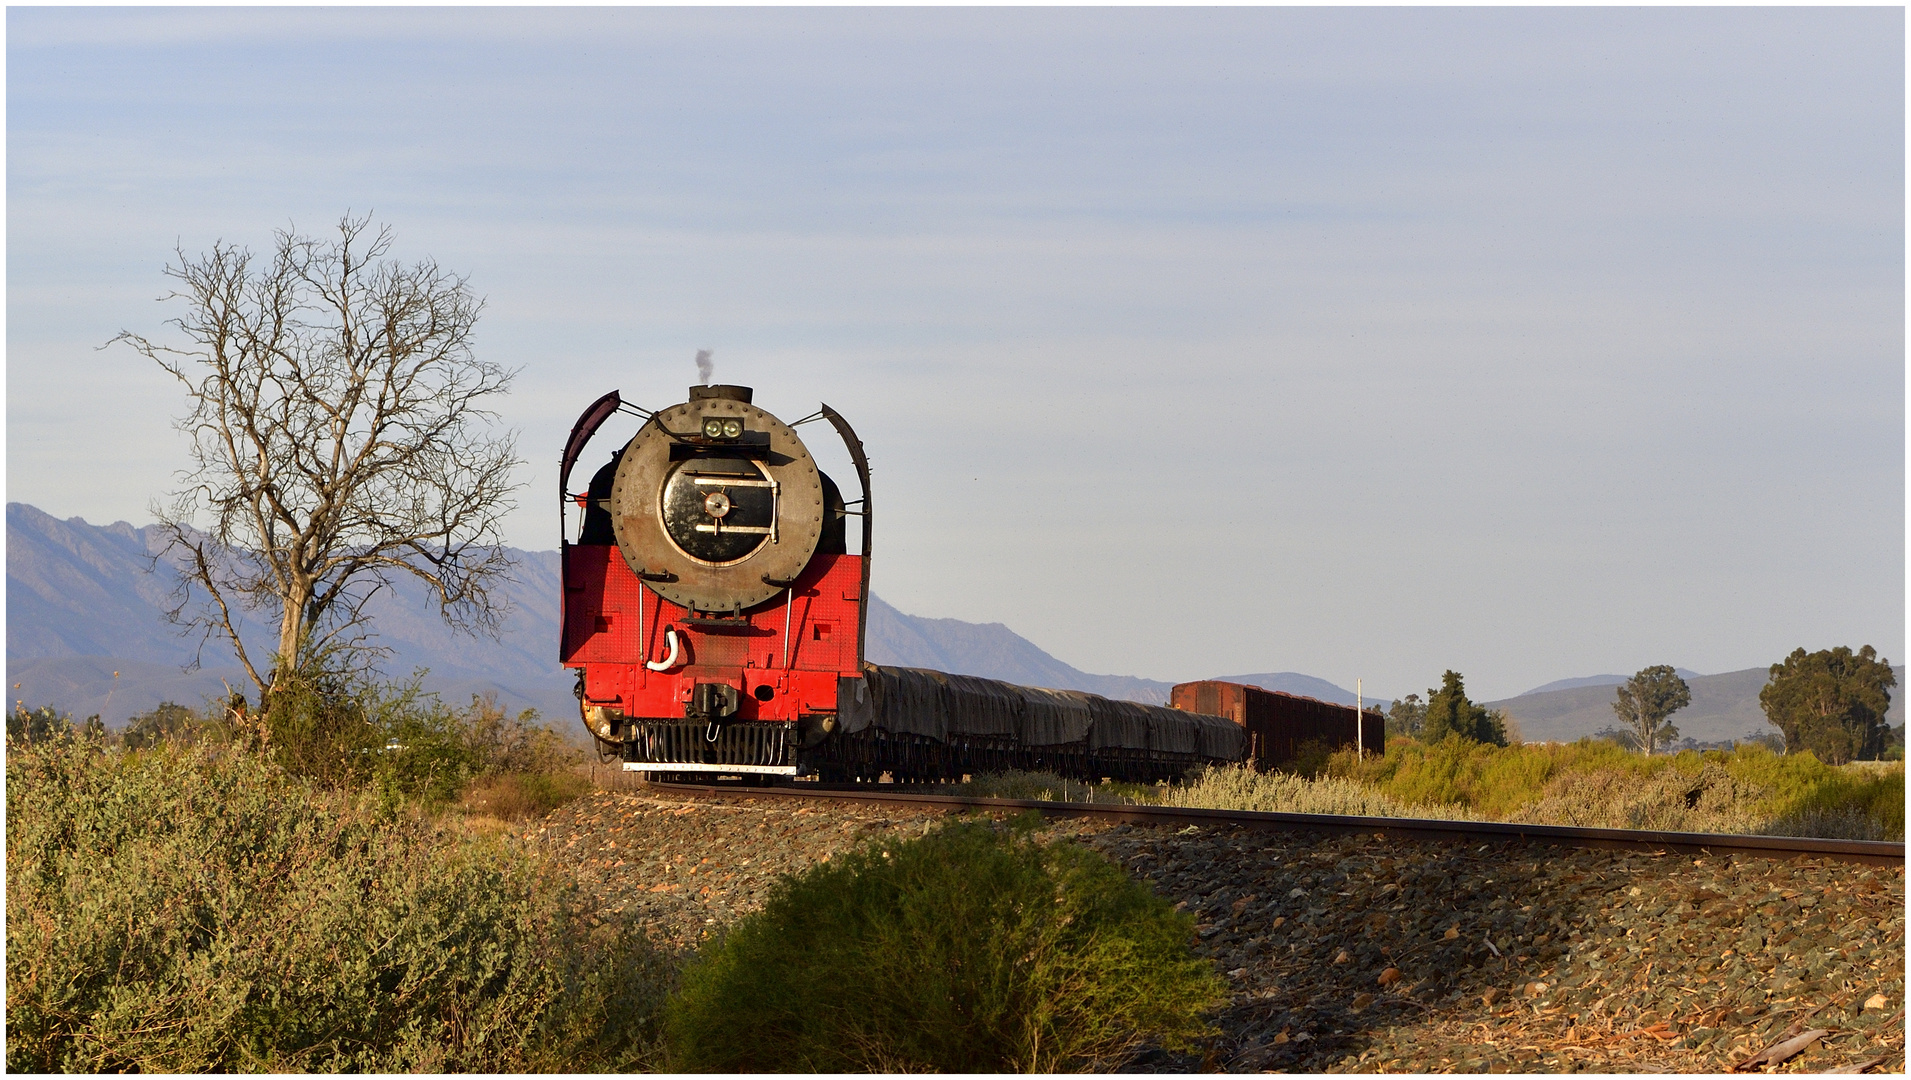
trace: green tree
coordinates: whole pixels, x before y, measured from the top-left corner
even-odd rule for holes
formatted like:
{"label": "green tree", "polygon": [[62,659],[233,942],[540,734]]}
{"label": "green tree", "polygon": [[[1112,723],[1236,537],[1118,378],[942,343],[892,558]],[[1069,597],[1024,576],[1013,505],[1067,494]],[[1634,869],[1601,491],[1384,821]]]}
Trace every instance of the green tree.
{"label": "green tree", "polygon": [[1426,743],[1437,743],[1452,735],[1479,742],[1506,745],[1507,739],[1504,722],[1487,709],[1471,702],[1466,695],[1461,674],[1452,670],[1444,672],[1442,687],[1438,690],[1429,689],[1423,732]]}
{"label": "green tree", "polygon": [[1404,698],[1393,701],[1387,713],[1385,731],[1389,735],[1419,736],[1423,733],[1428,707],[1418,694],[1409,694]]}
{"label": "green tree", "polygon": [[1517,721],[1505,707],[1487,710],[1482,741],[1501,746],[1512,744],[1523,743]]}
{"label": "green tree", "polygon": [[1808,654],[1799,647],[1780,664],[1771,665],[1769,683],[1760,691],[1760,703],[1771,723],[1785,735],[1787,753],[1809,750],[1827,764],[1841,764],[1856,759],[1877,759],[1886,748],[1889,733],[1884,719],[1896,679],[1888,662],[1867,644],[1856,653],[1844,646]]}
{"label": "green tree", "polygon": [[1620,722],[1621,728],[1633,736],[1636,746],[1649,755],[1679,738],[1678,729],[1667,720],[1670,714],[1688,705],[1691,699],[1689,687],[1670,665],[1656,665],[1641,670],[1619,687],[1612,707]]}

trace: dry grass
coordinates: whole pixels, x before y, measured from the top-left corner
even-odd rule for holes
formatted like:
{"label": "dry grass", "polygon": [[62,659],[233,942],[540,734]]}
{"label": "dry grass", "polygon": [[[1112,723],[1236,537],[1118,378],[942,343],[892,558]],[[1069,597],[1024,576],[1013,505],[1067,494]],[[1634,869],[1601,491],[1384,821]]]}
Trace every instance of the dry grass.
{"label": "dry grass", "polygon": [[1157,802],[1166,786],[1157,787],[1139,784],[1110,782],[1097,784],[1068,779],[1052,773],[1009,771],[1011,772],[978,774],[954,789],[957,793],[969,797],[1065,802],[1125,803],[1130,804]]}
{"label": "dry grass", "polygon": [[558,807],[593,790],[591,779],[576,770],[531,773],[517,772],[488,775],[472,782],[463,793],[460,804],[467,816],[488,817],[504,821],[518,821],[543,817]]}
{"label": "dry grass", "polygon": [[1185,807],[1251,811],[1391,817],[1429,817],[1443,819],[1463,819],[1469,816],[1453,807],[1406,804],[1358,781],[1335,777],[1313,779],[1282,773],[1258,773],[1244,766],[1209,769],[1191,784],[1166,789],[1160,801],[1162,805]]}
{"label": "dry grass", "polygon": [[1351,750],[1313,760],[1310,768],[1260,774],[1240,765],[1209,769],[1187,783],[1170,786],[1088,785],[1043,772],[981,775],[959,789],[965,794],[1056,801],[1147,803],[1213,809],[1488,821],[1665,831],[1779,835],[1897,841],[1904,838],[1904,762],[1864,762],[1829,767],[1808,753],[1780,755],[1759,746],[1648,757],[1602,741],[1498,747],[1456,740],[1431,747],[1396,737],[1383,756],[1356,760]]}
{"label": "dry grass", "polygon": [[1164,804],[1231,809],[1495,821],[1571,826],[1901,841],[1904,835],[1904,763],[1869,762],[1833,767],[1806,753],[1779,756],[1760,746],[1647,757],[1601,741],[1497,747],[1453,740],[1430,748],[1405,738],[1390,740],[1385,757],[1356,761],[1351,751],[1334,754],[1314,777],[1282,773],[1257,774],[1240,766],[1210,770],[1192,784],[1168,790]]}

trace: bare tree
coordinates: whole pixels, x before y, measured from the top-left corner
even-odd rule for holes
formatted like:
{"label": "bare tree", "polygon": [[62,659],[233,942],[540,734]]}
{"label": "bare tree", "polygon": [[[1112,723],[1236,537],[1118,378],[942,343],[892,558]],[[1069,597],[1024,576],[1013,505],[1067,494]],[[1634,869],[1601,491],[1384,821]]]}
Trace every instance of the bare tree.
{"label": "bare tree", "polygon": [[[494,589],[511,571],[500,544],[499,520],[512,508],[515,432],[499,430],[489,401],[507,391],[514,373],[472,353],[472,332],[483,305],[463,279],[428,261],[406,266],[388,258],[391,231],[347,214],[325,240],[279,231],[269,260],[223,243],[165,269],[179,286],[161,300],[185,302],[185,313],[167,322],[186,338],[183,344],[158,344],[125,330],[117,336],[177,378],[186,388],[189,408],[177,426],[191,437],[192,462],[170,504],[155,507],[167,544],[162,556],[180,565],[182,585],[171,614],[175,622],[228,640],[263,697],[314,651],[339,648],[376,655],[366,622],[366,601],[401,577],[425,583],[447,622],[466,631],[494,633],[505,610]],[[277,650],[268,665],[249,653],[238,629],[245,609],[278,617]]]}

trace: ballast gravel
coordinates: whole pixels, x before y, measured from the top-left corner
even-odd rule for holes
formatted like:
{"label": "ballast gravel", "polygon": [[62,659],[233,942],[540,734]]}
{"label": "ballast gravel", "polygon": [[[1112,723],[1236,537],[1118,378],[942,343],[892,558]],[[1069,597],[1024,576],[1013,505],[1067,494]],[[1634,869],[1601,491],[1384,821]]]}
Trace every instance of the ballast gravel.
{"label": "ballast gravel", "polygon": [[783,798],[689,798],[618,792],[600,792],[568,804],[548,816],[530,838],[572,865],[609,912],[633,912],[648,926],[654,942],[681,953],[694,949],[718,927],[762,906],[775,880],[887,834],[920,835],[945,815],[939,810],[923,812]]}
{"label": "ballast gravel", "polygon": [[[1502,843],[1480,844],[1201,826],[1170,827],[1063,818],[1044,829],[1049,839],[1084,843],[1106,854],[1198,920],[1193,948],[1214,960],[1234,992],[1215,1022],[1221,1033],[1201,1055],[1148,1054],[1130,1070],[1258,1072],[1725,1071],[1792,1034],[1827,1031],[1786,1062],[1759,1071],[1818,1072],[1870,1063],[1873,1071],[1905,1070],[1905,898],[1903,869],[1821,861],[1658,855]],[[527,837],[572,863],[608,909],[637,913],[662,945],[687,953],[718,928],[761,905],[775,879],[883,835],[920,835],[944,817],[944,810],[783,799],[601,792],[556,811]]]}

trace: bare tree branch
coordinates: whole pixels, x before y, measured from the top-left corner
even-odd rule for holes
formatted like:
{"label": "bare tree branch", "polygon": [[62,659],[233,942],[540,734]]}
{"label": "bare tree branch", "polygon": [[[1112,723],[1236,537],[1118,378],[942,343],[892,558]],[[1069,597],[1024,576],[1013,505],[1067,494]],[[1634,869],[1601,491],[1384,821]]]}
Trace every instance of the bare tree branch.
{"label": "bare tree branch", "polygon": [[[303,647],[328,645],[372,653],[365,605],[402,577],[424,583],[448,623],[464,631],[495,634],[505,610],[495,586],[511,573],[499,536],[502,517],[512,509],[515,432],[501,431],[490,401],[507,392],[515,373],[474,355],[472,335],[483,305],[463,279],[428,260],[407,266],[390,259],[391,231],[347,214],[325,241],[280,231],[268,261],[221,242],[194,259],[182,250],[166,272],[178,285],[163,300],[184,302],[185,312],[167,322],[185,341],[167,345],[124,330],[116,337],[180,380],[189,406],[177,426],[190,437],[192,461],[171,504],[159,513],[168,557],[183,575],[172,618],[184,626],[227,639],[263,695],[297,665]],[[256,665],[239,636],[239,608],[278,616],[277,652],[268,673]]]}

